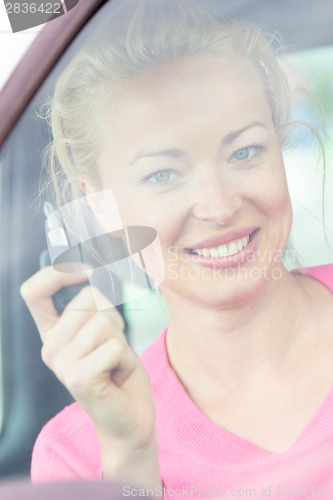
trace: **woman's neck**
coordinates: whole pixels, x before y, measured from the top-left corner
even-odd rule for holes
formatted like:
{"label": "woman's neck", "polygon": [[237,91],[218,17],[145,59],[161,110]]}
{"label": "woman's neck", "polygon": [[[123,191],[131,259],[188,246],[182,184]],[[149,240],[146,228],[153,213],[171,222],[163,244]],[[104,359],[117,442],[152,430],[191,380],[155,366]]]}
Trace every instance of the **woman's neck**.
{"label": "woman's neck", "polygon": [[199,384],[206,385],[215,383],[227,393],[231,393],[247,391],[288,371],[298,359],[300,354],[312,340],[307,327],[308,312],[311,307],[311,296],[298,278],[285,271],[282,279],[278,281],[271,280],[262,292],[251,301],[228,309],[218,309],[188,301],[168,290],[164,292],[170,313],[170,323],[167,335],[167,345],[170,362],[181,379],[196,378]]}

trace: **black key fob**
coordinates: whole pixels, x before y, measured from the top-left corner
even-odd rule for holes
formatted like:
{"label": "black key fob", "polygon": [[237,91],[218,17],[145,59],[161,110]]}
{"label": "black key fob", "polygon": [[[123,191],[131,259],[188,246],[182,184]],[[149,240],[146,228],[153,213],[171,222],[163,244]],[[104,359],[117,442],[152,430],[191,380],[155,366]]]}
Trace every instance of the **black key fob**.
{"label": "black key fob", "polygon": [[[81,284],[65,287],[60,290],[52,297],[54,305],[58,313],[62,314],[67,305],[84,287],[89,286],[89,281],[87,280]],[[48,250],[46,249],[41,253],[39,262],[41,269],[51,265],[51,262]]]}

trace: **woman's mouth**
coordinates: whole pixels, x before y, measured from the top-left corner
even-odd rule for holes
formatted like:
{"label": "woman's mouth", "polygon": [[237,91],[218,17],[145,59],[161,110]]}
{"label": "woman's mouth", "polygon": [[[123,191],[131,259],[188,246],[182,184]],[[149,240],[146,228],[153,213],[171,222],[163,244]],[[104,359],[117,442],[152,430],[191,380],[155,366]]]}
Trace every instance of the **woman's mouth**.
{"label": "woman's mouth", "polygon": [[195,254],[200,256],[209,257],[226,257],[234,255],[243,249],[249,243],[250,239],[250,235],[238,239],[230,242],[230,243],[211,248],[193,249],[188,249],[189,253]]}
{"label": "woman's mouth", "polygon": [[199,248],[186,248],[185,252],[193,261],[206,267],[226,267],[238,265],[250,259],[253,255],[257,248],[257,235],[260,229],[256,229],[247,235],[237,238],[219,246]]}

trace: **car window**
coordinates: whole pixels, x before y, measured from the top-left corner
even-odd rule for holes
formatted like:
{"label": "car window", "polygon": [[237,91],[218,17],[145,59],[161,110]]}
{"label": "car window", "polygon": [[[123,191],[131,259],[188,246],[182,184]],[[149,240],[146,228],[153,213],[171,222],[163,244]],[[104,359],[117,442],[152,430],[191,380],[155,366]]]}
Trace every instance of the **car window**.
{"label": "car window", "polygon": [[[333,201],[332,192],[332,150],[331,145],[333,118],[332,101],[333,68],[331,63],[333,54],[333,47],[326,46],[289,54],[288,59],[293,70],[289,75],[290,86],[294,89],[293,110],[293,119],[307,123],[309,127],[304,126],[295,138],[295,144],[291,145],[290,149],[285,151],[285,160],[291,197],[293,202],[294,220],[292,240],[304,267],[326,263],[330,263],[332,259],[333,230],[332,205]],[[325,151],[325,169],[321,152],[320,145],[311,131],[318,131]],[[323,116],[318,116],[317,105],[321,106]],[[310,90],[310,94],[301,88],[305,85]],[[321,132],[324,124],[326,128],[326,135]]]}
{"label": "car window", "polygon": [[[43,206],[47,196],[47,186],[50,182],[45,166],[45,149],[52,137],[45,116],[45,105],[53,94],[56,83],[60,75],[78,54],[84,44],[94,44],[106,26],[109,12],[119,8],[121,1],[106,3],[75,39],[53,70],[28,107],[2,150],[2,174],[0,224],[2,232],[2,301],[0,305],[2,324],[0,335],[7,351],[0,356],[0,425],[13,412],[12,421],[31,436],[27,446],[31,446],[42,424],[70,399],[67,393],[63,393],[51,375],[47,375],[40,360],[40,343],[36,329],[19,295],[19,285],[39,268],[39,256],[47,247]],[[297,51],[292,50],[286,58],[286,71],[293,95],[293,119],[307,123],[294,138],[294,144],[283,151],[294,214],[292,245],[286,261],[289,268],[316,266],[332,261],[333,229],[332,150],[329,139],[332,135],[333,121],[333,71],[332,66],[333,46],[326,45]],[[127,323],[127,337],[135,351],[139,354],[156,338],[167,324],[168,316],[163,300],[156,287],[143,287],[134,281],[122,287],[122,313]],[[32,378],[31,384],[38,387],[39,395],[32,396],[39,405],[40,397],[46,398],[42,418],[26,432],[21,402],[25,399],[27,372]],[[316,115],[312,94],[301,90],[303,86],[309,87],[321,102],[326,124],[326,135],[321,132],[321,118]],[[225,15],[235,15],[242,13],[240,17],[253,19],[253,14],[241,9],[244,2],[240,2],[234,10],[231,3],[226,10]],[[53,406],[47,398],[50,385],[60,396]],[[320,143],[325,146],[326,164],[324,174]],[[11,368],[20,374],[12,387]],[[33,420],[37,413],[36,404],[32,403],[34,409],[29,410]],[[26,350],[18,354],[20,346]],[[318,138],[313,134],[313,130],[318,131]],[[91,88],[92,95],[99,90]],[[38,370],[36,379],[31,375]],[[3,442],[0,434],[0,451]],[[129,76],[124,84],[128,86]],[[38,192],[43,185],[43,193]],[[52,198],[54,210],[56,205]]]}

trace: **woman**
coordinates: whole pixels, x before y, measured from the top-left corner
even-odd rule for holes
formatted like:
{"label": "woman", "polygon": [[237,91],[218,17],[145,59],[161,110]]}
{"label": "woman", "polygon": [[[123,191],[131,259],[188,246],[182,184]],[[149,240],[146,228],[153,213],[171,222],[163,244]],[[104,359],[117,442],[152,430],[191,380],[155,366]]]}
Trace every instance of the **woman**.
{"label": "woman", "polygon": [[[165,484],[164,495],[245,495],[247,490],[258,496],[290,496],[329,495],[333,486],[333,433],[332,298],[333,278],[331,267],[290,274],[281,260],[291,231],[292,213],[281,151],[287,140],[289,91],[270,39],[255,26],[222,20],[185,2],[138,1],[135,6],[122,2],[107,26],[111,35],[106,42],[103,34],[75,58],[58,82],[52,109],[54,148],[59,164],[53,178],[63,178],[73,197],[82,192],[87,196],[112,187],[124,225],[155,227],[161,244],[166,274],[161,289],[169,310],[169,327],[139,360],[126,343],[120,314],[98,312],[89,286],[76,296],[60,318],[50,298],[58,289],[87,279],[46,268],[28,280],[21,290],[44,341],[43,359],[78,401],[47,423],[36,443],[32,465],[33,480],[110,478],[154,489]],[[98,222],[107,229],[108,220],[98,203],[90,202]]]}

